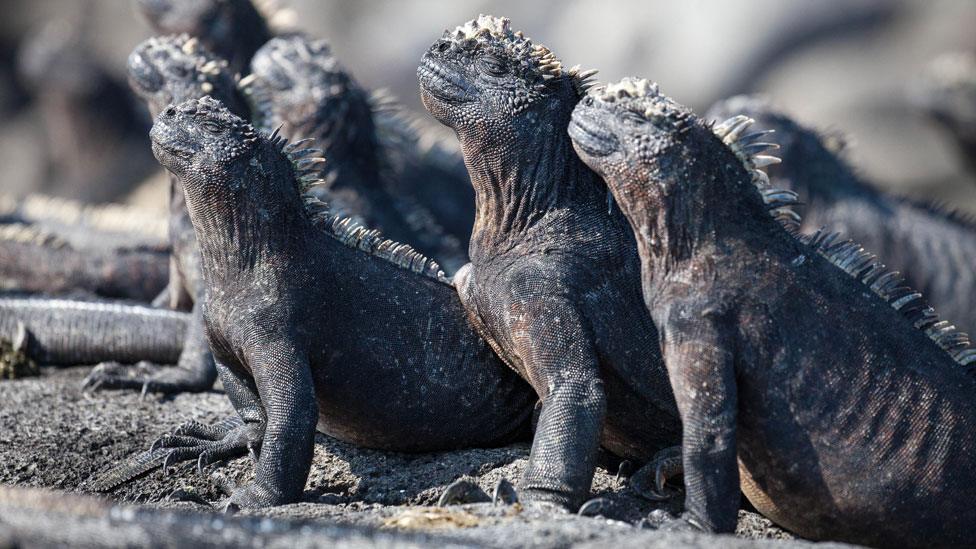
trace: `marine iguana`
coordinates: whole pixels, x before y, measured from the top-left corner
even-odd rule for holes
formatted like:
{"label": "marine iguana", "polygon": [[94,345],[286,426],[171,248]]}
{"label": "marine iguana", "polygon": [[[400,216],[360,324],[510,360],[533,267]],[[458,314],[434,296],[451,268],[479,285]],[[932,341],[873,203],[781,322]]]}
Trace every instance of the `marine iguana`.
{"label": "marine iguana", "polygon": [[140,247],[79,250],[54,233],[35,226],[12,223],[0,225],[0,290],[15,290],[53,294],[64,294],[82,292],[97,296],[135,300],[148,302],[158,295],[167,283],[169,250]]}
{"label": "marine iguana", "polygon": [[200,247],[207,288],[205,314],[207,332],[224,387],[244,423],[225,432],[193,423],[164,438],[153,449],[172,448],[170,462],[196,457],[200,466],[259,447],[255,481],[233,492],[229,507],[259,507],[296,501],[304,486],[309,470],[315,429],[362,446],[401,451],[420,451],[500,444],[528,434],[535,397],[530,387],[502,363],[468,323],[456,293],[435,262],[404,245],[386,239],[328,211],[327,206],[305,193],[315,169],[301,160],[319,152],[288,145],[278,135],[265,136],[209,97],[168,107],[157,116],[151,135],[156,158],[180,180]]}
{"label": "marine iguana", "polygon": [[966,336],[941,319],[924,300],[859,245],[823,231],[801,238],[796,216],[788,211],[797,194],[769,188],[761,167],[775,162],[760,132],[746,134],[752,120],[740,115],[713,127],[662,94],[645,80],[628,79],[591,94],[577,107],[568,131],[585,163],[602,175],[631,223],[640,248],[645,302],[660,331],[663,353],[682,417],[686,512],[679,526],[731,533],[735,527],[740,487],[759,512],[806,538],[839,540],[877,546],[963,545],[971,542],[976,510],[971,503],[971,488],[976,480],[976,459],[970,450],[976,442],[976,380],[972,376],[976,355]]}
{"label": "marine iguana", "polygon": [[[231,74],[242,73],[246,70],[255,52],[275,35],[269,16],[274,18],[277,8],[269,5],[268,1],[234,0],[137,0],[136,4],[154,30],[160,34],[187,34],[201,40],[208,49],[229,62]],[[287,17],[286,13],[279,14]]]}
{"label": "marine iguana", "polygon": [[552,52],[511,29],[509,19],[483,15],[445,34],[424,53],[418,72],[423,103],[433,116],[457,133],[476,194],[476,219],[469,252],[472,261],[455,275],[455,285],[472,322],[505,362],[530,382],[543,401],[528,467],[521,481],[522,500],[575,509],[589,493],[599,443],[621,457],[643,461],[680,441],[681,426],[650,316],[641,305],[639,262],[635,241],[620,210],[608,208],[605,185],[577,157],[565,132],[573,109],[593,73],[563,68]]}
{"label": "marine iguana", "polygon": [[934,307],[968,333],[976,333],[976,310],[971,306],[976,290],[976,222],[933,205],[885,194],[865,182],[814,130],[800,125],[762,99],[742,97],[731,99],[712,107],[705,118],[720,121],[740,113],[755,119],[757,129],[775,129],[772,139],[778,144],[783,163],[769,168],[769,176],[775,185],[798,193],[805,205],[800,210],[806,232],[822,227],[842,233],[883,258],[890,268],[900,271],[911,286],[922,292]]}
{"label": "marine iguana", "polygon": [[[271,40],[255,54],[251,64],[252,73],[241,81],[242,88],[251,105],[254,121],[259,130],[269,132],[279,128],[282,136],[294,140],[305,138],[313,139],[310,145],[322,150],[327,161],[323,170],[329,201],[335,210],[357,218],[362,224],[379,230],[392,239],[410,244],[445,265],[450,274],[468,261],[458,236],[448,234],[413,192],[417,186],[437,184],[433,180],[420,183],[412,179],[436,174],[421,171],[419,154],[405,147],[404,139],[381,139],[382,131],[377,127],[370,93],[360,86],[337,60],[325,41],[296,35]],[[447,186],[471,188],[466,182],[454,179]],[[383,119],[389,124],[397,122],[388,113]],[[402,135],[390,135],[395,129],[387,127],[385,134],[397,138]],[[395,107],[384,104],[383,108],[391,112]],[[463,231],[470,234],[470,223]]]}
{"label": "marine iguana", "polygon": [[[204,333],[201,301],[204,286],[200,253],[186,207],[184,193],[175,177],[170,177],[169,234],[172,251],[169,283],[165,294],[172,309],[192,311],[192,322],[185,340],[186,348],[175,368],[152,368],[150,364],[142,363],[142,368],[149,374],[133,376],[123,365],[108,363],[92,370],[85,385],[109,388],[127,388],[169,393],[208,390],[213,384],[217,375]],[[166,105],[211,94],[219,98],[238,114],[247,116],[247,108],[237,91],[235,79],[229,72],[227,62],[213,55],[195,38],[183,35],[150,38],[138,46],[129,57],[128,64],[130,83],[135,93],[146,101],[154,118]]]}

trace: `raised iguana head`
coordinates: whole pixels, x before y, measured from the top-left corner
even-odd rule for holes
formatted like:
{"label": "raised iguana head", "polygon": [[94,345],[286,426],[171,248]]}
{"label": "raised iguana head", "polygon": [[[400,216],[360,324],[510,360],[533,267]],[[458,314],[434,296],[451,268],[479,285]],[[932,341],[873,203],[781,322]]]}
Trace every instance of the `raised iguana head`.
{"label": "raised iguana head", "polygon": [[137,0],[137,5],[155,31],[164,34],[186,33],[201,40],[213,51],[230,62],[234,70],[242,69],[259,46],[270,39],[272,34],[265,17],[251,0]]}
{"label": "raised iguana head", "polygon": [[128,61],[128,70],[130,86],[134,92],[147,102],[150,112],[154,117],[171,103],[179,103],[209,95],[219,100],[240,115],[246,115],[246,109],[237,91],[234,77],[229,71],[227,62],[213,54],[195,38],[182,34],[150,38],[139,45],[130,55]]}
{"label": "raised iguana head", "polygon": [[[264,135],[211,98],[206,97],[167,107],[158,115],[150,134],[156,159],[181,181],[203,254],[205,266],[237,259],[253,266],[256,252],[264,247],[274,253],[275,245],[266,246],[274,236],[299,230],[308,222],[315,224],[320,230],[343,244],[442,282],[447,281],[438,264],[406,245],[383,238],[378,231],[366,229],[347,218],[330,211],[327,205],[309,193],[311,188],[322,183],[315,166],[324,160],[314,156],[322,151],[302,147],[309,141],[299,141],[289,144],[276,134]],[[279,241],[279,246],[294,245],[293,234],[286,234],[289,244]],[[207,231],[207,237],[201,237],[201,227]]]}
{"label": "raised iguana head", "polygon": [[441,39],[434,43],[423,56],[418,71],[422,101],[430,113],[441,122],[457,131],[464,147],[466,135],[482,143],[492,139],[509,139],[517,120],[526,120],[530,123],[546,109],[564,109],[568,113],[588,86],[587,79],[597,71],[580,72],[578,67],[567,70],[547,47],[534,43],[520,32],[511,30],[509,19],[483,15],[452,30],[446,30]]}
{"label": "raised iguana head", "polygon": [[252,107],[254,123],[258,129],[269,132],[279,127],[282,134],[291,138],[313,138],[316,146],[324,151],[329,160],[326,169],[330,172],[325,178],[338,177],[343,168],[351,163],[375,167],[377,145],[369,94],[355,82],[333,55],[327,42],[323,40],[314,40],[300,35],[271,39],[256,53],[251,64],[251,74],[241,80],[241,88]]}
{"label": "raised iguana head", "polygon": [[[768,132],[745,133],[752,121],[744,116],[736,117],[714,127],[704,122],[690,110],[660,93],[657,85],[643,79],[626,78],[621,81],[590,93],[575,109],[568,131],[578,153],[585,163],[603,177],[630,219],[652,224],[662,215],[671,228],[663,231],[694,239],[694,231],[709,231],[719,211],[729,212],[729,207],[712,207],[713,197],[718,196],[727,201],[732,197],[741,208],[737,213],[748,219],[749,214],[786,206],[795,202],[795,195],[790,194],[789,200],[766,205],[753,187],[765,188],[769,179],[760,168],[778,162],[778,158],[762,154],[776,146],[760,139]],[[653,227],[635,226],[640,239],[642,231],[654,231]],[[648,237],[659,244],[661,238]]]}

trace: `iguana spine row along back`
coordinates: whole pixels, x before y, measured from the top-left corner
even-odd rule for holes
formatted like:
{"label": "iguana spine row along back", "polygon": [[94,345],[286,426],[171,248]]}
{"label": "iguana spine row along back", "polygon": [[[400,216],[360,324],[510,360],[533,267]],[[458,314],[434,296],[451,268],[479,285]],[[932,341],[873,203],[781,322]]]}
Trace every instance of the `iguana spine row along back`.
{"label": "iguana spine row along back", "polygon": [[822,231],[806,237],[797,232],[801,219],[789,209],[798,203],[795,192],[770,189],[760,168],[777,163],[762,132],[746,133],[753,121],[742,115],[712,127],[644,80],[626,79],[591,95],[577,106],[569,131],[582,158],[603,177],[630,221],[641,251],[645,303],[660,330],[662,350],[682,419],[686,515],[668,527],[730,532],[735,528],[740,488],[760,512],[801,536],[883,546],[961,545],[969,542],[976,513],[968,490],[976,480],[976,378],[972,369],[976,356],[967,336],[940,319],[921,297],[858,245]]}
{"label": "iguana spine row along back", "polygon": [[888,266],[898,271],[942,313],[970,333],[976,331],[976,309],[969,305],[976,297],[976,223],[966,217],[923,202],[885,194],[866,182],[847,163],[827,137],[798,123],[764,99],[755,97],[737,97],[715,104],[705,116],[709,119],[725,119],[741,114],[756,120],[756,129],[775,130],[770,139],[780,145],[779,154],[785,159],[782,164],[769,167],[769,176],[775,185],[797,192],[803,205],[797,208],[803,215],[803,231],[811,232],[823,227],[846,235],[884,259]]}
{"label": "iguana spine row along back", "polygon": [[259,507],[296,501],[306,483],[315,429],[358,445],[396,451],[424,451],[501,444],[527,436],[535,396],[529,387],[501,362],[468,323],[456,293],[434,261],[328,210],[327,206],[309,194],[316,182],[314,165],[304,161],[321,153],[300,143],[288,145],[279,135],[264,136],[216,101],[207,97],[167,108],[157,116],[151,135],[155,156],[181,183],[200,247],[206,283],[206,328],[223,386],[244,423],[220,429],[191,424],[162,439],[149,452],[105,476],[107,486],[139,474],[166,449],[168,462],[195,459],[204,465],[260,447],[254,481],[234,491],[230,506]]}

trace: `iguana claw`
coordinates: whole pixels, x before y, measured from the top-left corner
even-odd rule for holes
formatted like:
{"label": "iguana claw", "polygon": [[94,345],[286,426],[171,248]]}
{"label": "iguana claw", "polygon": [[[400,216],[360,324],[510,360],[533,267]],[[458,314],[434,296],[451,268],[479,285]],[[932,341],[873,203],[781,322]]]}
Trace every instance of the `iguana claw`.
{"label": "iguana claw", "polygon": [[439,507],[450,505],[456,505],[470,503],[479,503],[486,502],[491,500],[483,490],[477,484],[470,480],[462,478],[455,481],[446,488],[438,500],[437,505]]}
{"label": "iguana claw", "polygon": [[[651,501],[666,501],[680,494],[681,490],[669,488],[666,485],[668,480],[681,474],[683,470],[681,447],[675,446],[660,451],[646,464],[637,471],[630,479],[630,486],[640,496]],[[653,474],[653,487],[648,486],[650,478]]]}

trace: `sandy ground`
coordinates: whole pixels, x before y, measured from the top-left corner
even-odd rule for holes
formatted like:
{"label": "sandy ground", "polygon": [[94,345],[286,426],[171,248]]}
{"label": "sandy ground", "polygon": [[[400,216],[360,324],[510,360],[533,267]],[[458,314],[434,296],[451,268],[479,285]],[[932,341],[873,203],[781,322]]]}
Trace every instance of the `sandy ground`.
{"label": "sandy ground", "polygon": [[[301,503],[243,514],[329,526],[337,524],[366,528],[367,534],[377,528],[385,534],[408,532],[436,536],[420,539],[421,544],[431,541],[494,546],[559,546],[612,543],[624,546],[674,546],[707,547],[750,546],[774,539],[777,546],[806,545],[753,512],[741,511],[737,537],[664,534],[638,525],[655,506],[637,496],[604,467],[597,470],[592,494],[609,500],[600,517],[544,516],[514,507],[477,504],[440,509],[433,506],[446,486],[462,476],[475,480],[488,494],[500,478],[516,480],[525,464],[529,446],[522,444],[500,448],[411,455],[361,449],[319,434],[311,474]],[[86,481],[132,454],[147,449],[154,438],[191,419],[213,423],[233,413],[229,403],[221,392],[171,397],[146,396],[125,392],[82,393],[80,386],[88,367],[60,369],[43,368],[42,377],[0,382],[0,485],[39,487],[86,493]],[[189,464],[156,471],[109,494],[112,501],[199,514],[218,510],[229,489],[250,479],[253,470],[248,457],[207,468],[202,476]],[[167,497],[179,488],[198,497],[203,502],[171,501]],[[0,547],[4,547],[4,516],[0,512]],[[666,508],[678,512],[677,501]],[[418,541],[407,536],[403,543]],[[41,523],[28,519],[27,526]]]}

